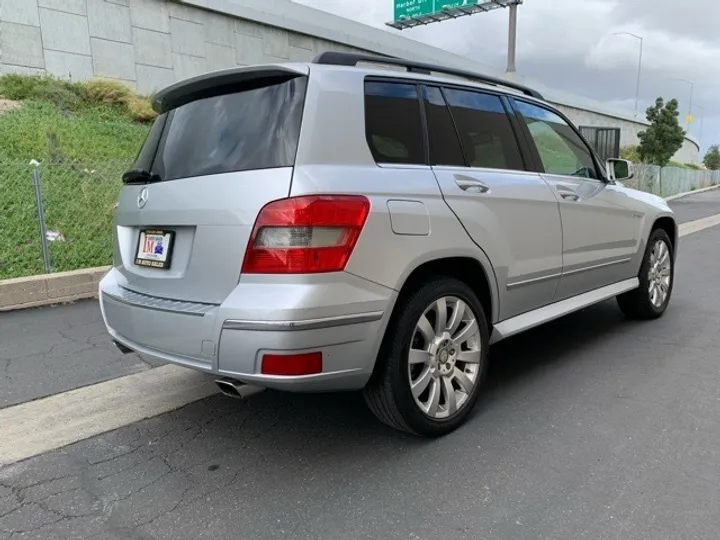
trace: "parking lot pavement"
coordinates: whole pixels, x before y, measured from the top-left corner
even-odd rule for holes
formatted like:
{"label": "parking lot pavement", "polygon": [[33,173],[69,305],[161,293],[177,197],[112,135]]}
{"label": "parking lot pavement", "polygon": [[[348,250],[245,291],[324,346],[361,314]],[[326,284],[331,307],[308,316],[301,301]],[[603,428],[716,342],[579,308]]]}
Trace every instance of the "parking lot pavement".
{"label": "parking lot pavement", "polygon": [[[344,539],[472,540],[604,539],[641,540],[716,539],[720,521],[720,373],[718,366],[720,303],[720,254],[712,247],[720,241],[720,226],[683,237],[673,304],[661,320],[643,323],[625,322],[613,301],[600,304],[493,347],[488,388],[467,425],[441,440],[425,441],[386,429],[369,414],[358,394],[307,396],[265,392],[243,402],[217,396],[0,469],[0,540],[73,538],[128,539]],[[685,221],[707,216],[688,209]]]}
{"label": "parking lot pavement", "polygon": [[124,356],[114,347],[104,328],[97,302],[91,300],[69,305],[0,313],[0,408],[144,370],[159,364],[135,354]]}

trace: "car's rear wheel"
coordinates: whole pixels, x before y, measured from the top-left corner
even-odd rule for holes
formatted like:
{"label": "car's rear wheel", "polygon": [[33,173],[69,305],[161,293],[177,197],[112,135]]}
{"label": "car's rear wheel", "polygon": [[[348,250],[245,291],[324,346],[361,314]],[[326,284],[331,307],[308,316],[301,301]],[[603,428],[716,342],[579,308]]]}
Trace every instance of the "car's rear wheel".
{"label": "car's rear wheel", "polygon": [[449,433],[465,422],[477,400],[487,366],[489,335],[485,313],[477,296],[466,284],[456,279],[446,277],[429,280],[404,300],[401,313],[394,318],[387,332],[378,360],[378,365],[365,390],[366,400],[370,408],[379,419],[392,427],[423,436],[436,437]]}
{"label": "car's rear wheel", "polygon": [[674,260],[672,243],[666,231],[657,228],[650,235],[642,265],[638,276],[640,285],[637,289],[621,295],[617,297],[619,307],[626,316],[633,319],[654,319],[660,317],[666,310],[669,304],[674,284]]}

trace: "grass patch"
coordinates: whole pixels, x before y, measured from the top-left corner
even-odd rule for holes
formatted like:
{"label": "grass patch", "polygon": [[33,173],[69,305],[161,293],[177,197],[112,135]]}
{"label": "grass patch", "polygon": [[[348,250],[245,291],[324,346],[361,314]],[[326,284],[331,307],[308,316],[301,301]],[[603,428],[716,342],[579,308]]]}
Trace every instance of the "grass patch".
{"label": "grass patch", "polygon": [[22,107],[4,112],[0,116],[0,268],[0,279],[37,274],[43,271],[41,243],[33,185],[33,168],[29,161],[38,160],[47,229],[61,233],[64,238],[50,243],[52,271],[62,271],[109,264],[112,258],[111,229],[113,210],[121,185],[121,174],[132,162],[148,132],[154,114],[146,97],[136,95],[123,85],[112,81],[93,81],[83,84],[42,77],[8,75],[0,77],[0,96],[22,102]]}

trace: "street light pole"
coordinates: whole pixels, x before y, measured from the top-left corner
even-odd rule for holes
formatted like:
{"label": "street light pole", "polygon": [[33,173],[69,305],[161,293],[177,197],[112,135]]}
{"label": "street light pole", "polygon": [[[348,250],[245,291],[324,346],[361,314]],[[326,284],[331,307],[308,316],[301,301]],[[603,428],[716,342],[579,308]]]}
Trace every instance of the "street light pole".
{"label": "street light pole", "polygon": [[701,110],[700,125],[699,142],[702,149],[702,140],[703,136],[704,120],[705,108],[701,106],[697,105],[694,105],[694,107]]}
{"label": "street light pole", "polygon": [[627,35],[635,38],[639,40],[640,44],[639,57],[637,73],[636,89],[635,108],[635,118],[638,114],[641,78],[642,67],[643,59],[643,53],[644,37],[628,32],[618,32],[613,35]]}
{"label": "street light pole", "polygon": [[678,78],[672,79],[674,80],[687,83],[690,87],[690,93],[688,115],[686,119],[686,125],[687,131],[689,134],[690,123],[690,119],[692,115],[693,102],[694,88],[694,83],[686,79]]}
{"label": "street light pole", "polygon": [[509,28],[508,51],[507,66],[506,73],[516,73],[516,61],[517,27],[517,20],[518,4],[516,3],[509,6]]}

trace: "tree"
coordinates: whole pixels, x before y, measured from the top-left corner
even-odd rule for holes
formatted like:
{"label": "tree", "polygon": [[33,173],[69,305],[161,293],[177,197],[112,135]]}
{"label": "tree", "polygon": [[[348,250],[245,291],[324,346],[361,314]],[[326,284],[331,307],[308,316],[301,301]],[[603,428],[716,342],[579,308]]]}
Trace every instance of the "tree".
{"label": "tree", "polygon": [[686,132],[681,127],[678,120],[678,101],[673,99],[665,103],[662,97],[658,97],[655,106],[649,107],[646,112],[646,116],[651,125],[644,131],[639,133],[640,144],[638,148],[638,153],[641,160],[646,163],[651,163],[663,167],[667,165],[675,154],[682,146]]}
{"label": "tree", "polygon": [[712,145],[708,150],[703,160],[704,165],[711,170],[720,170],[720,145]]}

